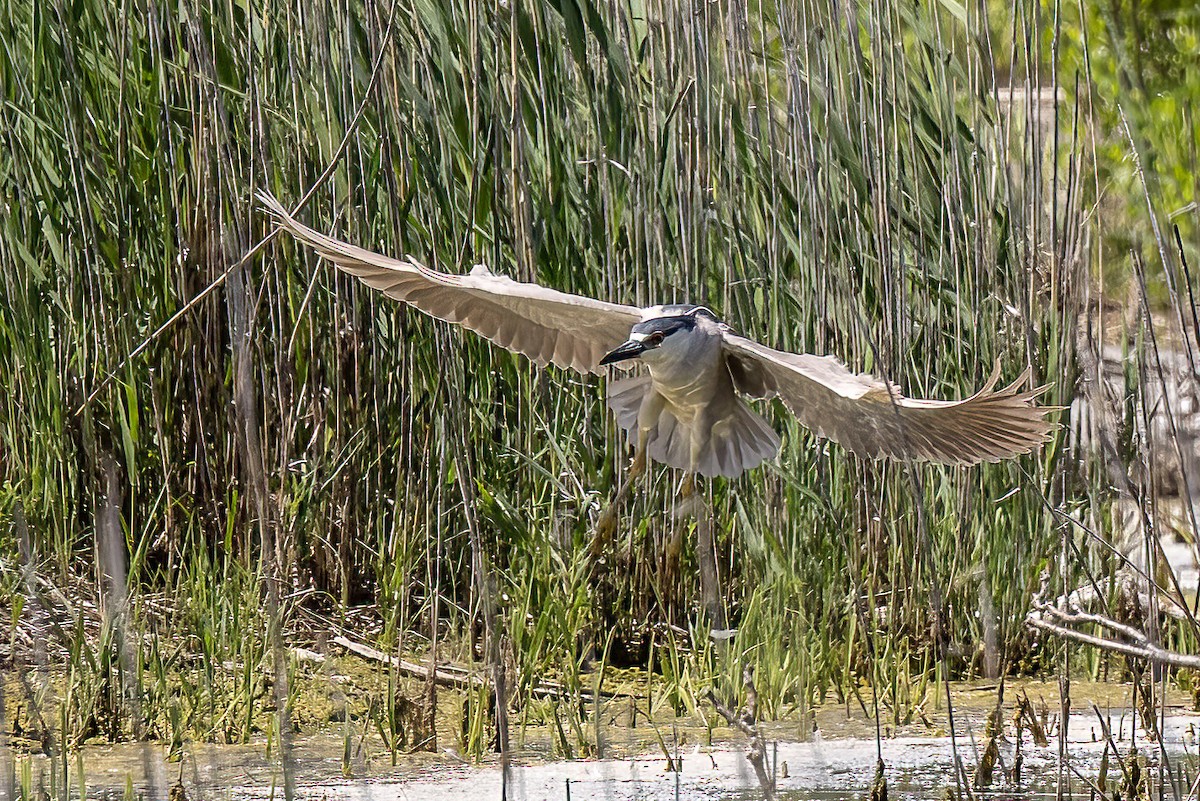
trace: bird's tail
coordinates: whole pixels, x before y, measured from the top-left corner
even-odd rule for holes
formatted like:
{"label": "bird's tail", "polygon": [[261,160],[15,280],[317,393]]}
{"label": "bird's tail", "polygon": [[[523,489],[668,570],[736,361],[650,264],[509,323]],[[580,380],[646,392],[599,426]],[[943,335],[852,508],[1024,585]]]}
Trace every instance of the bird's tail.
{"label": "bird's tail", "polygon": [[[714,425],[707,443],[701,451],[696,465],[691,464],[692,431],[689,424],[680,421],[668,408],[661,412],[656,428],[649,434],[648,456],[655,461],[684,470],[693,470],[706,477],[721,476],[734,477],[776,456],[781,442],[772,427],[740,399],[735,399],[729,414]],[[650,375],[640,375],[609,382],[608,405],[613,411],[630,444],[636,446],[638,431],[638,415],[645,393],[652,390]]]}
{"label": "bird's tail", "polygon": [[771,426],[742,400],[736,399],[732,413],[716,423],[713,427],[708,443],[701,452],[697,472],[707,477],[720,476],[734,477],[775,457],[780,447],[780,439]]}

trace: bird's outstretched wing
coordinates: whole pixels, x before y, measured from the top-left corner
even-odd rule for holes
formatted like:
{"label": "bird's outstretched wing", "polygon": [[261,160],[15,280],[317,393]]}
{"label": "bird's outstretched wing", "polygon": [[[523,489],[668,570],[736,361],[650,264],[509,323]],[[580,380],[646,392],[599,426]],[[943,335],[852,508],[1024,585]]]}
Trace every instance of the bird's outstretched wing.
{"label": "bird's outstretched wing", "polygon": [[272,196],[262,191],[257,196],[284,229],[344,271],[361,279],[364,283],[435,318],[460,325],[509,350],[523,354],[541,366],[550,363],[584,373],[603,373],[599,359],[626,339],[633,324],[642,319],[640,308],[596,300],[493,274],[479,266],[468,275],[453,275],[432,270],[411,259],[398,259],[384,256],[330,237],[299,222]]}
{"label": "bird's outstretched wing", "polygon": [[897,388],[866,374],[854,374],[833,357],[795,354],[773,349],[728,332],[724,337],[727,360],[738,389],[753,397],[779,397],[806,427],[861,456],[873,458],[886,457],[960,465],[994,462],[1027,452],[1046,441],[1056,427],[1045,416],[1059,407],[1034,406],[1033,400],[1047,388],[1019,389],[1028,379],[1027,373],[1007,387],[997,390],[998,369],[980,392],[958,402],[903,398]]}

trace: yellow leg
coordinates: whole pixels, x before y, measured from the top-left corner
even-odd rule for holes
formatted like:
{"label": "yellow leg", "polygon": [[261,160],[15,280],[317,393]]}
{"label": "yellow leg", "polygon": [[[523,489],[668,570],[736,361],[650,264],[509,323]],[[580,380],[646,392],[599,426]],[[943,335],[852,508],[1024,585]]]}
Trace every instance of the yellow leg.
{"label": "yellow leg", "polygon": [[603,553],[607,544],[612,538],[616,531],[617,519],[616,504],[610,502],[597,519],[590,548],[590,552],[593,558],[599,558]]}
{"label": "yellow leg", "polygon": [[597,519],[591,550],[593,557],[598,557],[616,530],[618,514],[621,505],[629,494],[634,481],[646,473],[647,461],[648,431],[641,431],[639,438],[639,443],[628,474],[610,500],[607,506]]}
{"label": "yellow leg", "polygon": [[674,516],[680,519],[697,517],[704,513],[706,506],[705,498],[698,492],[697,474],[689,471],[685,474],[679,489],[679,498],[674,510]]}
{"label": "yellow leg", "polygon": [[646,446],[642,445],[638,449],[631,463],[629,475],[631,479],[639,477],[645,473],[647,468]]}

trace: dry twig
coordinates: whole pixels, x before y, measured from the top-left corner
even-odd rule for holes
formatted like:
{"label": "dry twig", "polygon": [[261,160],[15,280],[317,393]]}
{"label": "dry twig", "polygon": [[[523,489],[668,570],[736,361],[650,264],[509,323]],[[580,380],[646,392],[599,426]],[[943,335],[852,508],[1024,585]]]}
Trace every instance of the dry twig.
{"label": "dry twig", "polygon": [[[1200,669],[1200,655],[1186,654],[1167,650],[1156,644],[1141,630],[1103,615],[1084,611],[1070,596],[1059,598],[1057,605],[1044,601],[1049,577],[1043,574],[1042,587],[1034,597],[1031,609],[1026,616],[1026,624],[1033,628],[1047,632],[1061,638],[1162,665]],[[1112,632],[1113,638],[1081,632],[1072,627],[1090,624]]]}
{"label": "dry twig", "polygon": [[724,717],[730,726],[741,731],[749,737],[750,743],[746,756],[754,769],[767,801],[774,799],[775,785],[774,778],[766,771],[765,744],[756,724],[757,691],[753,682],[753,668],[747,665],[743,671],[743,680],[746,691],[746,701],[740,713],[736,713],[718,700],[711,690],[707,696],[718,713]]}

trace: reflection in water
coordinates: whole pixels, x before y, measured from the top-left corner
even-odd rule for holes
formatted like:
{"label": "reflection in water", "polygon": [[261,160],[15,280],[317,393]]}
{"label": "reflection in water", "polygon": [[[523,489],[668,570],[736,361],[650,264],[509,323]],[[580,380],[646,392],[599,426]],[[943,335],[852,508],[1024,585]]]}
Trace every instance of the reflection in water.
{"label": "reflection in water", "polygon": [[[135,797],[162,798],[181,779],[189,799],[262,799],[282,797],[283,772],[277,756],[268,756],[269,744],[265,741],[245,746],[194,745],[186,748],[183,762],[165,763],[166,749],[158,745],[136,744],[87,748],[65,760],[19,752],[11,747],[0,749],[0,799],[79,797],[82,786],[88,798],[124,798],[131,788]],[[712,750],[693,746],[682,755],[682,772],[667,772],[662,754],[610,760],[548,762],[526,754],[526,765],[518,758],[508,788],[513,801],[567,799],[586,799],[625,800],[751,798],[761,796],[756,779],[741,750],[727,745]],[[450,753],[406,756],[394,767],[388,755],[360,753],[350,772],[357,778],[343,778],[343,742],[335,737],[307,737],[296,742],[289,765],[300,798],[440,801],[459,798],[500,799],[500,772],[498,766],[471,767]],[[808,743],[782,742],[770,749],[781,799],[861,799],[869,788],[874,769],[875,743],[869,739],[817,739]],[[883,748],[892,798],[941,799],[954,780],[953,759],[949,738],[905,737],[886,740]],[[1139,739],[1138,750],[1156,784],[1160,776],[1179,787],[1179,798],[1188,798],[1198,767],[1193,735],[1197,718],[1168,718],[1164,747]],[[997,769],[998,797],[1034,797],[1054,792],[1058,781],[1057,744],[1039,749],[1026,739],[1022,746],[1023,766],[1019,786],[1009,780],[1015,744],[1003,743]],[[1076,724],[1065,780],[1073,797],[1090,798],[1092,789],[1080,777],[1097,782],[1106,746],[1094,741],[1086,721]],[[1114,713],[1113,737],[1119,736],[1122,762],[1129,752],[1128,717]],[[960,737],[960,757],[969,769],[978,760],[969,736]],[[1107,763],[1108,791],[1116,790],[1122,773],[1111,753]]]}

